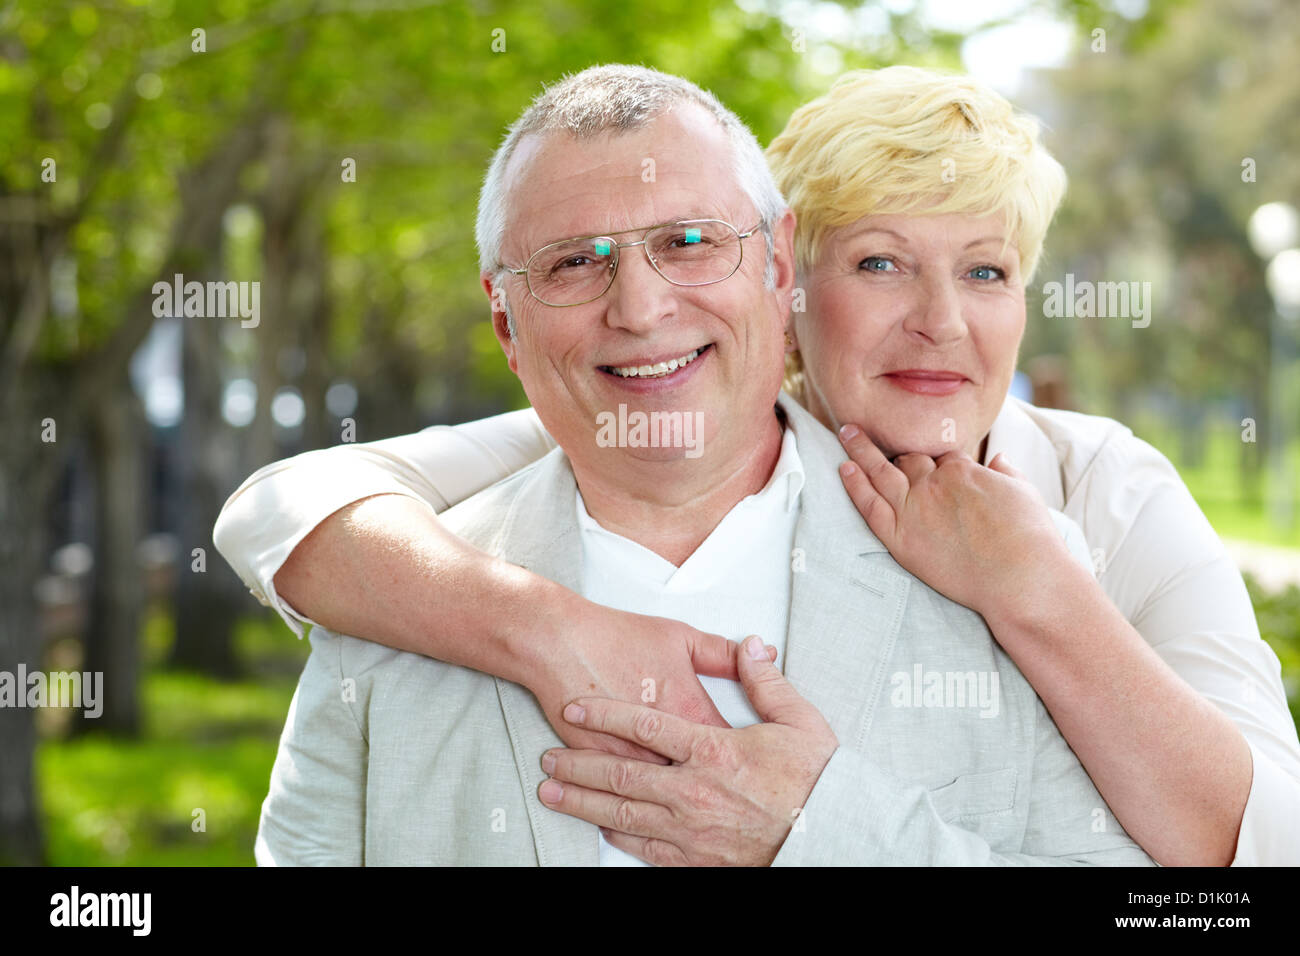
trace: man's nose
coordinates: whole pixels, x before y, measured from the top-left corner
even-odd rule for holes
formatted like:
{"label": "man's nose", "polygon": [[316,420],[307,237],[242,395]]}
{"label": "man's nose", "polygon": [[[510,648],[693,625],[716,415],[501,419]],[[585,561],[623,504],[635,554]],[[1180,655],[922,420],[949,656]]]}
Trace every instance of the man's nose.
{"label": "man's nose", "polygon": [[935,345],[945,345],[959,340],[967,334],[967,327],[963,313],[961,291],[953,280],[946,276],[936,276],[920,285],[917,300],[912,303],[904,323],[905,331],[921,335]]}
{"label": "man's nose", "polygon": [[649,331],[676,312],[677,306],[674,286],[658,273],[648,260],[644,245],[620,249],[620,258],[613,284],[606,293],[606,323],[612,328],[621,328],[638,334]]}

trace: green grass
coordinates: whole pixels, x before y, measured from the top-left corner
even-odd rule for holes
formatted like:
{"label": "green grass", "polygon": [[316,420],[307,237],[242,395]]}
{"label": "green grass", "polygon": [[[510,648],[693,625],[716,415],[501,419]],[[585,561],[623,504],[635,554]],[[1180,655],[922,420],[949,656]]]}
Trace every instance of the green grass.
{"label": "green grass", "polygon": [[1222,537],[1300,549],[1300,442],[1291,443],[1289,453],[1293,486],[1290,490],[1295,505],[1291,527],[1276,526],[1267,507],[1272,477],[1266,470],[1260,485],[1260,501],[1250,502],[1241,484],[1239,465],[1244,446],[1241,429],[1230,422],[1207,425],[1204,458],[1195,465],[1183,460],[1177,433],[1166,424],[1152,418],[1138,418],[1131,424],[1135,433],[1170,458],[1217,533]]}
{"label": "green grass", "polygon": [[236,646],[252,676],[239,682],[222,682],[195,674],[161,669],[160,663],[170,643],[170,620],[155,610],[145,627],[146,669],[141,688],[144,726],[140,739],[130,740],[97,733],[65,739],[46,739],[37,747],[36,772],[44,811],[49,862],[66,866],[126,865],[251,865],[253,842],[281,731],[308,645],[297,640],[277,618],[249,618],[240,623]]}

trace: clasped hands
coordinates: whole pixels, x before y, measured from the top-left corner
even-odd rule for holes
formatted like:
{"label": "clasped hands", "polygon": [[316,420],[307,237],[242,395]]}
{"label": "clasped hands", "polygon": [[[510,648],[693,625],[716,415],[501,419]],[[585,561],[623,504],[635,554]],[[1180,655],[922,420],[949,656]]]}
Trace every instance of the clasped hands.
{"label": "clasped hands", "polygon": [[650,707],[607,698],[580,698],[562,709],[565,724],[629,741],[673,762],[668,765],[594,749],[552,749],[542,756],[542,769],[551,776],[539,788],[539,798],[549,807],[598,825],[609,844],[655,865],[768,865],[775,858],[807,797],[839,743],[824,717],[793,688],[771,661],[761,640],[751,636],[733,656],[741,682],[762,723],[739,729],[696,722]]}
{"label": "clasped hands", "polygon": [[[657,865],[766,865],[772,862],[839,742],[822,714],[795,690],[772,663],[774,653],[754,637],[739,645],[675,621],[630,614],[584,602],[578,613],[565,615],[563,630],[569,655],[538,662],[528,683],[567,748],[542,754],[542,769],[549,775],[538,795],[548,807],[598,825],[611,845]],[[849,459],[840,470],[845,487],[864,519],[901,565],[949,597],[988,615],[981,603],[991,595],[1003,605],[1014,603],[1029,577],[1051,567],[1045,556],[1057,551],[1070,560],[1039,495],[1028,481],[1000,457],[987,469],[958,451],[935,458],[909,453],[891,462],[859,427],[849,425],[840,434]],[[762,723],[734,730],[724,721],[696,677],[696,673],[740,681]],[[627,702],[601,689],[640,686],[644,674],[660,674],[662,691],[654,708]],[[592,691],[574,700],[575,686]]]}

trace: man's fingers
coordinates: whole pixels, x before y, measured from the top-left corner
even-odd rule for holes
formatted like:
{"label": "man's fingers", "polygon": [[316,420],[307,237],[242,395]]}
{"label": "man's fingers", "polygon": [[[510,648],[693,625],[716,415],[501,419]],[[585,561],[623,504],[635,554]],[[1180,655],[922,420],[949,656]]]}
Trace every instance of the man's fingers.
{"label": "man's fingers", "polygon": [[[739,681],[737,662],[739,643],[714,634],[694,632],[687,637],[688,647],[695,672],[700,675]],[[777,650],[773,647],[768,647],[769,659],[775,660]]]}
{"label": "man's fingers", "polygon": [[611,735],[598,733],[582,734],[574,734],[571,727],[568,735],[574,739],[564,741],[568,745],[602,750],[611,754],[661,765],[667,765],[672,762],[666,757],[639,745]]}
{"label": "man's fingers", "polygon": [[664,840],[635,836],[611,830],[607,828],[601,828],[602,834],[610,845],[653,865],[660,866],[689,866],[687,856],[680,848]]}
{"label": "man's fingers", "polygon": [[541,759],[542,770],[563,783],[573,783],[585,788],[667,806],[675,790],[673,775],[681,772],[680,768],[663,766],[612,755],[601,751],[558,748],[544,752]]}
{"label": "man's fingers", "polygon": [[876,491],[884,498],[895,511],[901,509],[909,490],[909,483],[904,473],[894,466],[859,426],[849,423],[840,428],[840,439],[850,459],[858,465]]}
{"label": "man's fingers", "polygon": [[540,800],[550,808],[587,821],[601,827],[639,836],[662,836],[672,825],[672,814],[667,808],[659,805],[586,788],[576,784],[549,779],[539,786],[538,795]]}
{"label": "man's fingers", "polygon": [[[777,723],[804,729],[821,729],[826,721],[817,708],[803,697],[775,666],[764,660],[750,660],[747,656],[742,666],[742,684],[755,711],[765,723]],[[757,643],[759,639],[754,637],[747,639]]]}
{"label": "man's fingers", "polygon": [[606,733],[643,746],[678,762],[685,762],[692,754],[692,742],[699,733],[708,732],[707,728],[687,721],[674,715],[643,706],[605,698],[583,698],[566,705],[563,715],[566,721],[592,731]]}

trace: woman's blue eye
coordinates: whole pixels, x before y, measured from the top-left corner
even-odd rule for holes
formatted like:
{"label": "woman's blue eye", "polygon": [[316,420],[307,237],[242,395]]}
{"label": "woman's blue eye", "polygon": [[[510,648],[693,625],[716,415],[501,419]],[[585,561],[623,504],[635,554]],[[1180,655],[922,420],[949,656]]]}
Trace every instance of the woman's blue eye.
{"label": "woman's blue eye", "polygon": [[1007,276],[1004,270],[991,266],[977,266],[971,270],[969,274],[978,279],[984,280],[997,279],[1003,279]]}
{"label": "woman's blue eye", "polygon": [[884,272],[893,270],[895,266],[892,260],[879,256],[869,256],[860,262],[860,267],[869,271]]}

